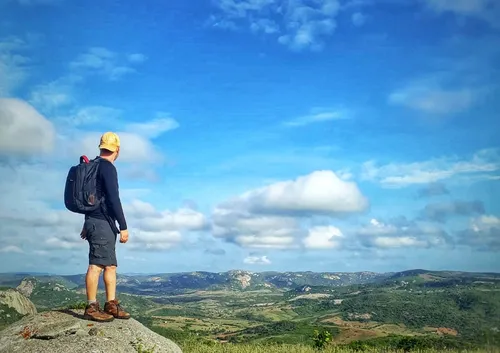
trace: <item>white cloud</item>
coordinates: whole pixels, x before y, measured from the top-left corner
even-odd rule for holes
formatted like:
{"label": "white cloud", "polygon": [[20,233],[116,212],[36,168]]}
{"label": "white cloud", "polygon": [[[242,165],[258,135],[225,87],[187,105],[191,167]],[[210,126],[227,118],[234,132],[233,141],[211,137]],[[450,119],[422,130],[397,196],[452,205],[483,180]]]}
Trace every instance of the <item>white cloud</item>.
{"label": "white cloud", "polygon": [[208,222],[205,216],[201,213],[189,208],[182,208],[175,211],[166,210],[162,211],[157,211],[153,205],[139,200],[134,200],[127,205],[125,210],[128,214],[133,215],[135,227],[142,231],[151,232],[158,232],[164,230],[178,230],[199,231],[207,229],[208,225]]}
{"label": "white cloud", "polygon": [[271,263],[270,259],[266,256],[259,256],[261,257],[255,256],[249,256],[244,259],[244,263],[247,264],[263,265],[267,265],[271,264]]}
{"label": "white cloud", "polygon": [[28,64],[30,61],[27,56],[23,54],[30,45],[26,40],[16,36],[11,36],[0,40],[0,97],[11,96],[24,82],[28,77]]}
{"label": "white cloud", "polygon": [[470,158],[442,157],[424,161],[409,163],[390,163],[378,167],[375,161],[364,162],[361,179],[379,182],[383,187],[403,187],[416,184],[425,184],[449,179],[460,176],[469,178],[474,176],[476,179],[481,178],[489,178],[494,173],[500,171],[500,155],[498,149],[484,149],[473,154]]}
{"label": "white cloud", "polygon": [[415,82],[404,88],[390,94],[389,99],[389,103],[404,106],[430,114],[453,114],[465,111],[472,107],[481,97],[480,91],[472,88],[445,89]]}
{"label": "white cloud", "polygon": [[212,215],[212,235],[217,238],[221,238],[247,248],[276,249],[283,249],[296,248],[296,238],[300,235],[301,231],[297,220],[291,217],[269,216],[262,216],[256,215],[246,212],[240,212],[230,209],[216,208]]}
{"label": "white cloud", "polygon": [[[136,164],[161,163],[164,159],[163,155],[151,141],[147,138],[134,133],[117,131],[121,143],[119,161],[125,163]],[[70,146],[68,151],[74,156],[79,156],[83,154],[88,156],[93,157],[99,154],[98,146],[102,132],[78,132],[79,137],[75,138],[72,134],[66,137],[66,142],[68,146]],[[72,145],[71,141],[77,141]]]}
{"label": "white cloud", "polygon": [[0,131],[0,154],[12,154],[29,155],[44,154],[52,151],[54,147],[55,137],[55,129],[51,122],[41,115],[29,104],[21,100],[10,98],[0,98],[0,124],[2,128]]}
{"label": "white cloud", "polygon": [[175,129],[179,127],[179,123],[174,119],[170,117],[162,117],[164,114],[159,113],[157,118],[150,121],[139,123],[132,123],[128,124],[127,129],[129,131],[150,138],[156,138],[165,132]]}
{"label": "white cloud", "polygon": [[490,251],[500,251],[500,217],[493,215],[482,215],[471,219],[469,226],[467,229],[458,232],[458,241],[460,244],[472,247],[476,249]]}
{"label": "white cloud", "polygon": [[24,252],[20,247],[11,245],[7,245],[9,246],[1,247],[0,249],[0,253],[24,253]]}
{"label": "white cloud", "polygon": [[[62,169],[59,165],[48,162],[36,164],[17,161],[12,165],[0,164],[0,175],[5,176],[0,179],[0,191],[2,198],[0,204],[0,241],[5,249],[26,248],[41,255],[48,251],[55,256],[61,255],[58,250],[75,251],[85,254],[88,246],[79,236],[84,221],[82,215],[72,213],[61,207],[53,208],[54,204],[61,205],[67,168]],[[185,235],[193,232],[206,230],[209,224],[204,215],[191,209],[183,208],[176,210],[158,210],[150,204],[139,200],[134,200],[129,203],[122,199],[125,215],[129,227],[130,239],[126,245],[135,250],[167,250],[182,243]]]}
{"label": "white cloud", "polygon": [[221,207],[231,209],[242,209],[258,214],[292,214],[304,216],[322,214],[336,216],[364,211],[368,206],[368,200],[362,194],[354,182],[341,180],[332,170],[314,171],[310,175],[301,176],[293,180],[279,182],[260,188],[248,191],[237,197],[222,204]]}
{"label": "white cloud", "polygon": [[[112,80],[117,80],[128,74],[136,72],[134,68],[127,65],[130,57],[121,59],[117,53],[113,52],[106,48],[100,47],[91,47],[87,52],[79,55],[74,61],[70,63],[70,67],[77,72],[81,70],[86,73],[93,73],[103,75]],[[139,54],[134,54],[134,58],[137,59]],[[135,63],[139,63],[139,61],[135,61]]]}
{"label": "white cloud", "polygon": [[318,171],[292,180],[277,182],[261,188],[251,190],[218,205],[214,210],[212,216],[212,233],[214,237],[221,238],[243,247],[267,249],[286,249],[299,248],[303,243],[312,246],[321,240],[323,245],[329,245],[334,244],[335,240],[324,238],[335,233],[335,228],[313,228],[304,242],[300,242],[300,238],[306,237],[308,233],[300,223],[301,219],[317,215],[340,216],[363,211],[368,206],[368,202],[358,189],[355,183],[342,180],[331,171]]}
{"label": "white cloud", "polygon": [[344,119],[348,118],[347,113],[339,110],[334,110],[312,109],[310,114],[293,119],[285,122],[284,125],[292,127],[298,127],[311,124],[316,123],[326,122],[334,120]]}
{"label": "white cloud", "polygon": [[341,246],[341,241],[343,237],[341,230],[333,226],[316,226],[309,229],[308,235],[303,241],[304,247],[311,249],[324,249],[337,248]]}
{"label": "white cloud", "polygon": [[74,102],[73,93],[73,85],[82,79],[77,76],[69,76],[65,76],[46,84],[37,85],[31,92],[29,102],[39,109],[43,111],[51,112],[60,107],[67,106]]}
{"label": "white cloud", "polygon": [[227,29],[235,29],[242,26],[249,28],[254,32],[260,32],[270,35],[274,35],[279,43],[287,46],[293,50],[321,50],[324,45],[324,40],[333,34],[336,28],[336,23],[335,19],[340,8],[338,0],[326,0],[319,2],[311,2],[302,0],[288,1],[262,0],[246,0],[242,1],[232,0],[218,0],[214,3],[222,11],[220,16],[211,16],[211,23],[216,27]]}
{"label": "white cloud", "polygon": [[497,27],[500,25],[500,3],[496,0],[421,0],[427,8],[439,14],[444,13],[453,13],[457,15],[475,18],[486,21],[492,26]]}
{"label": "white cloud", "polygon": [[418,247],[427,248],[447,245],[450,241],[449,237],[443,229],[431,223],[423,222],[411,222],[404,220],[392,224],[382,222],[376,219],[371,219],[370,224],[360,228],[355,232],[357,239],[361,245],[366,247],[387,248]]}

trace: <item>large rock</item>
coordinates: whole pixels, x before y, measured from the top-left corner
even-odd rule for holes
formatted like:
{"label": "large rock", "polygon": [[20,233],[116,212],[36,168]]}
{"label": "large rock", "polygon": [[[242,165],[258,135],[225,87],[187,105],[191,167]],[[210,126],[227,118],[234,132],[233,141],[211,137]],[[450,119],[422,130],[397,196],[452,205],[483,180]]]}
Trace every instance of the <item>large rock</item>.
{"label": "large rock", "polygon": [[12,308],[22,315],[36,314],[37,310],[34,304],[28,299],[18,291],[13,289],[9,289],[4,291],[0,291],[0,303],[8,306]]}
{"label": "large rock", "polygon": [[[44,353],[129,353],[145,352],[164,353],[182,353],[181,349],[170,340],[150,330],[134,319],[124,320],[116,320],[106,323],[99,323],[83,319],[83,311],[76,310],[72,311],[53,311],[27,316],[21,320],[9,326],[0,332],[0,352]],[[142,350],[138,347],[142,345]]]}
{"label": "large rock", "polygon": [[36,281],[33,279],[29,279],[25,278],[27,279],[23,279],[21,283],[16,287],[17,290],[22,293],[25,297],[29,298],[31,295],[36,285]]}

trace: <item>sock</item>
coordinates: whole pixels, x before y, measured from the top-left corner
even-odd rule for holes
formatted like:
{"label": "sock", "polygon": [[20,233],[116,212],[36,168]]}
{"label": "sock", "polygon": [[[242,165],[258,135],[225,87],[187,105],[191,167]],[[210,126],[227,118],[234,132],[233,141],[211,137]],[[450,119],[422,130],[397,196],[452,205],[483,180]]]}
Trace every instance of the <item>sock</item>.
{"label": "sock", "polygon": [[95,301],[97,300],[88,300],[88,305],[90,305],[97,302]]}

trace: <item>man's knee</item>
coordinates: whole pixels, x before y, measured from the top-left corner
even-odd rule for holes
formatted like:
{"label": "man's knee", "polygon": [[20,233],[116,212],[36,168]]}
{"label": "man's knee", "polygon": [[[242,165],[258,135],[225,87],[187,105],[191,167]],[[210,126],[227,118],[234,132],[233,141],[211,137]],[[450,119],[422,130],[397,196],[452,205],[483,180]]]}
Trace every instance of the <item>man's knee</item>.
{"label": "man's knee", "polygon": [[92,264],[88,267],[89,272],[96,274],[100,274],[103,270],[103,266]]}
{"label": "man's knee", "polygon": [[105,266],[104,269],[105,272],[116,272],[116,268],[118,268],[114,265],[109,265],[111,266]]}

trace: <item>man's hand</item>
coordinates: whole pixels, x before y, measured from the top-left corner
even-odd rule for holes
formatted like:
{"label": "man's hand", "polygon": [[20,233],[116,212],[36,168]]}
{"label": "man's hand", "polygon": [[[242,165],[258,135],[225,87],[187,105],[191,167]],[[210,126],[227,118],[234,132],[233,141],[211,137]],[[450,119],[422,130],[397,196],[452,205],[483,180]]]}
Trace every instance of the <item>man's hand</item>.
{"label": "man's hand", "polygon": [[83,240],[86,240],[86,231],[84,225],[80,234],[80,235]]}
{"label": "man's hand", "polygon": [[126,243],[128,241],[129,233],[128,235],[128,230],[121,230],[120,233],[120,242],[122,243]]}

